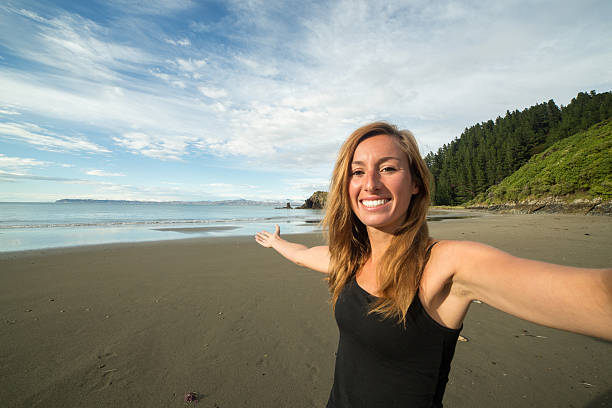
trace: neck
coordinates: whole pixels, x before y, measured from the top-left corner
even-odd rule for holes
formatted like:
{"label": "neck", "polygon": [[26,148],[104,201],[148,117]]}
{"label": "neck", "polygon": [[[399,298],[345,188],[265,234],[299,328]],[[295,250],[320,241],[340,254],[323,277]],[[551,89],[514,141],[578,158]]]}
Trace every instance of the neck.
{"label": "neck", "polygon": [[380,230],[373,228],[367,228],[371,251],[371,262],[376,264],[383,255],[389,246],[394,236],[393,234]]}

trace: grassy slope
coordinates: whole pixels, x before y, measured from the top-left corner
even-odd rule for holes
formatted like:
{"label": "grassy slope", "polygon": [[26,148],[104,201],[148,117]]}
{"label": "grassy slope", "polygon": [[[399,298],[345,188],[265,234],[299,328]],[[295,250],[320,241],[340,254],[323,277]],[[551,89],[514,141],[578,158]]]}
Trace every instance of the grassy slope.
{"label": "grassy slope", "polygon": [[478,203],[495,204],[551,197],[563,198],[569,201],[578,198],[585,198],[589,199],[599,197],[605,200],[612,199],[612,119],[608,119],[593,126],[586,131],[575,134],[556,143],[543,152],[532,157],[530,161],[500,183],[492,187],[469,203],[473,205]]}

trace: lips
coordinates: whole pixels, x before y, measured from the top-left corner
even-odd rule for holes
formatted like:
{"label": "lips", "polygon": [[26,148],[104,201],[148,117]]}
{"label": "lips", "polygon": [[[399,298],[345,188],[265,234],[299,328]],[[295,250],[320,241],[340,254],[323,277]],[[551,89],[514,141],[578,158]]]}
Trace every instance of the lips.
{"label": "lips", "polygon": [[383,199],[365,200],[361,200],[362,205],[366,207],[367,208],[374,208],[379,207],[385,204],[391,200],[387,198]]}

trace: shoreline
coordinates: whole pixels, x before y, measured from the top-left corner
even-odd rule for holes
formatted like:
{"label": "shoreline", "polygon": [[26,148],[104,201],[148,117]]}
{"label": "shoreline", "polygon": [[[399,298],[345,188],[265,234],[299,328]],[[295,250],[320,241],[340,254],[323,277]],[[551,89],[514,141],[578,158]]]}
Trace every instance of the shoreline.
{"label": "shoreline", "polygon": [[[199,392],[203,407],[324,407],[332,384],[334,358],[338,335],[323,274],[295,266],[249,237],[197,237],[170,241],[109,244],[0,253],[0,400],[9,407],[58,407],[79,405],[83,407],[186,406],[183,397],[186,392]],[[612,403],[612,380],[608,373],[612,363],[611,342],[531,324],[476,302],[470,308],[461,335],[470,341],[458,343],[444,399],[445,406],[464,408],[476,406],[571,406],[592,408]],[[430,233],[435,239],[468,239],[487,243],[517,256],[583,267],[607,267],[611,266],[612,218],[568,215],[494,215],[429,223]],[[283,235],[308,246],[322,244],[321,233]]]}
{"label": "shoreline", "polygon": [[[254,240],[252,235],[230,235],[228,236],[203,236],[193,237],[187,236],[183,238],[154,240],[148,241],[118,242],[64,246],[60,247],[50,247],[29,249],[14,251],[0,251],[0,261],[8,259],[16,259],[30,256],[35,257],[51,255],[57,256],[80,253],[99,250],[99,251],[116,250],[123,248],[139,249],[141,247],[145,247],[154,246],[162,248],[168,244],[192,244],[209,245],[215,243],[220,244],[241,243],[239,244],[249,243]],[[288,237],[292,239],[300,239],[300,237],[315,241],[323,236],[320,232],[302,232],[300,233],[292,233],[282,234],[283,237]]]}
{"label": "shoreline", "polygon": [[[141,242],[150,242],[171,241],[198,238],[250,237],[262,229],[273,230],[275,225],[268,222],[260,222],[242,225],[236,222],[228,222],[209,224],[199,226],[192,223],[173,223],[168,226],[161,226],[157,223],[139,225],[135,227],[131,225],[124,225],[69,227],[62,226],[56,227],[46,227],[38,229],[16,228],[0,229],[0,235],[8,244],[12,240],[20,241],[20,234],[30,234],[30,242],[22,245],[24,249],[5,249],[0,246],[0,254],[25,251],[95,245],[127,244]],[[320,232],[320,219],[295,220],[291,222],[278,222],[281,227],[281,234],[307,234]],[[446,210],[432,209],[430,222],[448,219],[458,219],[465,216],[461,214],[475,214],[482,217],[482,213],[476,211],[461,209]],[[46,243],[36,245],[37,239],[33,239],[32,234],[43,235],[38,240]],[[96,234],[102,234],[107,241],[97,242]],[[63,242],[63,244],[52,246],[48,244],[51,240]],[[71,243],[78,238],[89,242],[76,244]],[[114,240],[105,237],[109,234],[114,234]]]}

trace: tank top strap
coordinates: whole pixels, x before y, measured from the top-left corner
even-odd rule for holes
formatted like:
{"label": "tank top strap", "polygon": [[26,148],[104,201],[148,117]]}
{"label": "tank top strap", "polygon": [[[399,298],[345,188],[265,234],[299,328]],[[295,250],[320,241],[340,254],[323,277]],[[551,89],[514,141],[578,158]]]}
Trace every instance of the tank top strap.
{"label": "tank top strap", "polygon": [[430,245],[429,245],[426,251],[425,256],[425,262],[426,264],[429,259],[432,248],[440,241],[435,241]]}

